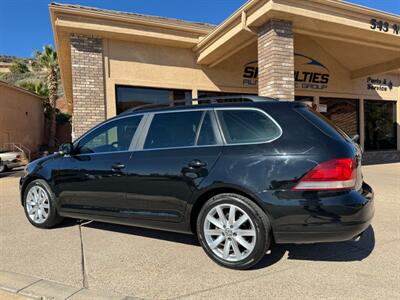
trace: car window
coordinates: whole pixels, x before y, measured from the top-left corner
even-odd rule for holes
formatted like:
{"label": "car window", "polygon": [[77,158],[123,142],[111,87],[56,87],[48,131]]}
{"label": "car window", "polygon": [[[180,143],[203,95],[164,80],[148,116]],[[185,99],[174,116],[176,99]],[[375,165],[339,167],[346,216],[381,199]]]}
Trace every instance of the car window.
{"label": "car window", "polygon": [[128,150],[132,140],[141,120],[142,116],[133,116],[112,121],[100,127],[89,134],[80,141],[78,145],[78,153],[83,154],[122,151]]}
{"label": "car window", "polygon": [[194,146],[199,126],[203,111],[190,111],[186,112],[160,113],[155,114],[149,129],[144,145],[144,149],[151,149],[166,148],[181,147]]}
{"label": "car window", "polygon": [[321,130],[326,134],[334,138],[338,138],[340,139],[341,137],[347,140],[347,141],[351,141],[351,138],[342,130],[337,126],[330,120],[320,113],[309,107],[305,107],[301,106],[296,109],[299,113],[315,126]]}
{"label": "car window", "polygon": [[247,143],[264,142],[272,140],[276,138],[281,134],[281,130],[272,120],[272,119],[265,114],[259,111],[242,109],[238,110],[227,110],[218,110],[217,114],[220,121],[225,139],[228,144]]}
{"label": "car window", "polygon": [[197,141],[197,145],[201,146],[204,145],[215,145],[217,142],[213,127],[212,121],[211,119],[210,112],[206,112],[203,119],[198,137]]}

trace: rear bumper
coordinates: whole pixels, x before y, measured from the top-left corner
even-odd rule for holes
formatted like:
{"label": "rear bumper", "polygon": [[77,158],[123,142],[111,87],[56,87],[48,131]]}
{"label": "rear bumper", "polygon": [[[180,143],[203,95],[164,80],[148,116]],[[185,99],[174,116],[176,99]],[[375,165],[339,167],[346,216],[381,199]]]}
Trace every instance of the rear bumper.
{"label": "rear bumper", "polygon": [[277,243],[288,243],[303,244],[312,243],[331,242],[335,242],[346,241],[351,240],[362,234],[369,226],[370,222],[365,222],[356,225],[340,224],[336,224],[333,226],[320,225],[320,228],[316,229],[316,228],[309,230],[287,232],[275,232],[274,236]]}
{"label": "rear bumper", "polygon": [[374,214],[374,196],[372,188],[364,182],[361,191],[349,191],[330,195],[310,194],[303,194],[301,199],[282,200],[284,205],[280,205],[278,209],[272,209],[272,225],[274,237],[277,243],[305,243],[334,242],[350,240],[356,237],[365,231],[369,226]]}

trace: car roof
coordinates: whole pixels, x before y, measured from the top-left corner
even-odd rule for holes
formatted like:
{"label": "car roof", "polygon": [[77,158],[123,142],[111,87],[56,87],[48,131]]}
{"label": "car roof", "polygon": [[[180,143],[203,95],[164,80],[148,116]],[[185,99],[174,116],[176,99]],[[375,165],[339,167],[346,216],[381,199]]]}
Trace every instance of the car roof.
{"label": "car roof", "polygon": [[[242,95],[238,96],[230,96],[218,97],[202,98],[190,100],[176,101],[172,104],[181,103],[185,105],[149,108],[149,105],[141,106],[135,109],[131,109],[117,115],[97,125],[95,128],[111,121],[123,118],[151,113],[174,111],[197,110],[195,109],[202,110],[217,108],[242,107],[245,108],[253,107],[262,109],[269,105],[270,108],[278,106],[280,107],[284,106],[289,107],[306,107],[306,104],[297,101],[287,100],[281,100],[265,97],[249,95]],[[209,102],[208,104],[187,104],[186,101],[188,101]],[[228,101],[241,99],[244,101],[236,102],[229,102]],[[74,143],[78,142],[85,134],[74,141]]]}

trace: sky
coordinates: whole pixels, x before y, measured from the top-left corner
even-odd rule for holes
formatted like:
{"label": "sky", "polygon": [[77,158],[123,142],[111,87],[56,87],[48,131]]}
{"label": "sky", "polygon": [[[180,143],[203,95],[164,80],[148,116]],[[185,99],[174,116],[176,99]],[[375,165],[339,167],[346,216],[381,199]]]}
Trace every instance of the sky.
{"label": "sky", "polygon": [[[0,55],[9,55],[21,57],[31,57],[34,50],[41,49],[44,44],[54,44],[52,31],[49,14],[48,5],[51,1],[47,0],[0,0]],[[204,22],[214,24],[220,23],[247,1],[243,0],[59,0],[55,2],[63,3],[76,4],[101,8],[174,18],[192,21]],[[400,15],[400,0],[348,0],[350,2],[365,6]]]}

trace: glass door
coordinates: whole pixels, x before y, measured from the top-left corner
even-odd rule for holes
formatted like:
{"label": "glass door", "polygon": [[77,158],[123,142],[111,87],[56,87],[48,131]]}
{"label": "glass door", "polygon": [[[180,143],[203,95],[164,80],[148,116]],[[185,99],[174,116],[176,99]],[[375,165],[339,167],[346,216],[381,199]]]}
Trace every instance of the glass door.
{"label": "glass door", "polygon": [[359,134],[359,99],[330,98],[326,97],[321,97],[319,102],[320,104],[320,112],[348,135],[352,137],[357,134]]}
{"label": "glass door", "polygon": [[396,101],[370,100],[364,100],[365,124],[365,139],[364,146],[366,150],[385,150],[396,149],[397,145],[397,135],[396,108]]}

